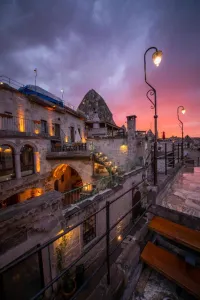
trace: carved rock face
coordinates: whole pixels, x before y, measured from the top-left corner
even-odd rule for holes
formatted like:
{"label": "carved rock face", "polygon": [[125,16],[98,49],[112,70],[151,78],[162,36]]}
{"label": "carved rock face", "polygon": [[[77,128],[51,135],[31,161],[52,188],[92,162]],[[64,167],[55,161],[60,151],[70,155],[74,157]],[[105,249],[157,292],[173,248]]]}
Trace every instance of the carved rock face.
{"label": "carved rock face", "polygon": [[87,116],[89,120],[93,120],[94,117],[96,112],[98,112],[98,116],[100,120],[101,121],[105,121],[111,123],[115,125],[115,123],[113,119],[112,114],[105,101],[96,91],[92,90],[90,90],[84,97],[78,108],[80,110],[84,112]]}

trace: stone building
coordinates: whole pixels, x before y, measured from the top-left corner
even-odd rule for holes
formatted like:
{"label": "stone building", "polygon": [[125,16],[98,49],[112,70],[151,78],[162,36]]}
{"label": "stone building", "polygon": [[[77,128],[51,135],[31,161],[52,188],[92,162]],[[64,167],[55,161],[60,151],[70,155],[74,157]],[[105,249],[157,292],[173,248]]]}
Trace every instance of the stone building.
{"label": "stone building", "polygon": [[[95,171],[101,172],[99,162],[99,156],[106,162],[111,171],[117,169],[124,172],[134,168],[137,165],[142,165],[143,158],[145,155],[145,132],[140,132],[136,130],[136,121],[132,125],[131,118],[127,117],[127,131],[124,125],[121,127],[117,126],[113,119],[113,115],[105,101],[97,92],[91,89],[84,97],[78,108],[81,111],[85,113],[86,119],[85,123],[86,125],[86,129],[87,141],[96,156],[97,160],[95,166]],[[104,168],[102,172],[105,172]]]}
{"label": "stone building", "polygon": [[[136,190],[131,190],[133,183],[140,182],[144,175],[143,164],[138,158],[145,156],[145,135],[136,130],[136,116],[127,116],[127,133],[124,127],[120,127],[115,124],[112,114],[104,100],[95,91],[90,91],[84,98],[87,104],[85,110],[83,102],[77,111],[66,105],[57,97],[38,87],[25,86],[17,89],[3,82],[0,85],[0,241],[0,268],[19,256],[56,236],[80,220],[86,220],[71,234],[69,240],[67,235],[68,246],[66,250],[68,260],[73,260],[97,239],[105,228],[105,212],[87,220],[88,216],[116,197],[122,195],[127,189],[131,191],[112,207],[111,224],[121,217],[123,213],[135,203],[135,193],[143,194],[143,185]],[[120,235],[133,217],[134,211],[112,232]],[[101,242],[92,255],[94,257],[104,249],[105,240]],[[50,255],[54,257],[58,244],[49,246]],[[97,101],[90,103],[88,97],[97,95]],[[52,273],[57,274],[56,264],[52,262]],[[87,260],[91,261],[91,256],[87,256]],[[90,125],[91,132],[87,131]],[[43,257],[47,257],[43,251]]]}
{"label": "stone building", "polygon": [[110,110],[105,101],[96,91],[92,89],[85,95],[78,108],[78,110],[82,111],[85,113],[86,117],[86,129],[87,135],[89,138],[96,137],[115,136],[117,135],[119,130],[120,130],[120,127],[116,125],[113,119],[113,116]]}
{"label": "stone building", "polygon": [[0,207],[8,206],[40,195],[50,190],[54,189],[63,192],[91,182],[92,170],[92,164],[89,151],[87,151],[85,133],[85,119],[84,115],[63,104],[62,102],[51,97],[47,93],[44,98],[38,91],[34,94],[28,94],[27,91],[17,89],[1,81],[0,88]]}

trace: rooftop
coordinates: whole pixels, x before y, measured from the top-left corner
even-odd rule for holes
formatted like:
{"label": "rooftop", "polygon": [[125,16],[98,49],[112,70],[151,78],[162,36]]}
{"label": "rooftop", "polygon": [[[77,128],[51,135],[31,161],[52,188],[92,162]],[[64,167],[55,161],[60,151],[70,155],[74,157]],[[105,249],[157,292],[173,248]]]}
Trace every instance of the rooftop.
{"label": "rooftop", "polygon": [[187,168],[182,171],[179,175],[177,179],[171,187],[162,203],[162,205],[168,208],[181,212],[198,217],[200,217],[200,167],[196,167],[194,168]]}

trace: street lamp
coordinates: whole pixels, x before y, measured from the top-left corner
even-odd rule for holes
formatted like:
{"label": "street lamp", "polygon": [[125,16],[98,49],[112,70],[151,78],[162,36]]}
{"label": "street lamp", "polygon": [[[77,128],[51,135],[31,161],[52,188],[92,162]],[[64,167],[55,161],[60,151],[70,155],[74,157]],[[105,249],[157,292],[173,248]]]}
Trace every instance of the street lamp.
{"label": "street lamp", "polygon": [[[152,105],[152,109],[154,109],[154,128],[155,134],[154,147],[154,185],[157,185],[157,140],[158,136],[157,127],[157,117],[158,119],[157,112],[157,97],[155,88],[147,81],[146,70],[146,56],[147,52],[151,50],[155,50],[155,51],[152,56],[152,59],[155,65],[158,67],[162,59],[162,51],[159,50],[155,47],[149,47],[144,54],[144,65],[145,81],[146,83],[150,88],[146,95],[148,99],[151,103]],[[154,98],[152,101],[151,97],[154,96]]]}
{"label": "street lamp", "polygon": [[37,72],[37,68],[34,69],[35,77],[35,92],[36,90],[36,84]]}
{"label": "street lamp", "polygon": [[179,125],[181,129],[182,137],[181,153],[181,158],[183,163],[183,158],[184,154],[183,147],[184,134],[183,129],[183,123],[180,119],[179,114],[179,109],[181,109],[182,114],[185,114],[186,111],[184,107],[183,106],[179,106],[177,109],[177,116],[178,120],[180,123]]}
{"label": "street lamp", "polygon": [[63,97],[64,91],[65,90],[61,89],[62,97],[62,101],[63,99]]}

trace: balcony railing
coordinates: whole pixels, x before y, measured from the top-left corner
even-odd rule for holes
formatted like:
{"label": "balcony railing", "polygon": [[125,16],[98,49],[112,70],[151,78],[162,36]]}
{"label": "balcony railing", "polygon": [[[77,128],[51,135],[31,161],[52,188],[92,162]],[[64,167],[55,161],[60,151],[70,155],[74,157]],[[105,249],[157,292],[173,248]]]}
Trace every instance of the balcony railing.
{"label": "balcony railing", "polygon": [[69,142],[69,144],[67,143],[63,145],[61,143],[59,144],[52,145],[51,152],[61,152],[78,151],[87,151],[87,144],[85,143],[74,143],[70,144]]}
{"label": "balcony railing", "polygon": [[117,175],[113,175],[109,176],[103,177],[101,179],[93,182],[94,183],[89,183],[85,185],[80,187],[63,193],[64,195],[64,205],[66,205],[78,203],[88,198],[97,194],[101,191],[105,190],[105,189],[114,187],[115,185],[119,184],[120,179],[119,178]]}
{"label": "balcony railing", "polygon": [[60,133],[58,132],[55,133],[50,135],[48,132],[48,128],[45,130],[42,128],[40,120],[32,120],[21,117],[18,117],[10,115],[6,115],[0,114],[0,132],[4,130],[4,133],[8,135],[8,134],[13,133],[11,134],[22,133],[38,135],[46,137],[50,137],[51,136],[60,139]]}
{"label": "balcony railing", "polygon": [[[76,283],[74,293],[70,299],[86,299],[93,293],[96,286],[105,274],[107,274],[107,282],[108,286],[116,281],[111,272],[111,262],[114,263],[121,252],[119,250],[128,236],[132,235],[140,221],[140,225],[146,222],[145,215],[148,212],[151,205],[147,203],[147,197],[149,192],[144,193],[140,200],[136,200],[134,204],[130,201],[125,201],[124,195],[127,195],[131,200],[134,190],[146,181],[144,179],[137,183],[117,197],[112,200],[107,202],[94,212],[89,210],[91,203],[87,204],[89,214],[83,218],[79,218],[78,222],[66,228],[59,234],[43,244],[36,247],[30,250],[7,265],[0,269],[0,275],[1,280],[0,299],[14,299],[17,294],[19,299],[44,299],[47,290],[57,298],[61,297],[61,290],[59,285],[54,285],[70,274]],[[81,250],[79,255],[70,255],[75,248],[74,241],[77,236],[75,232],[82,232],[83,241],[87,242],[93,240],[93,243],[88,243],[87,248]],[[62,269],[56,268],[55,262],[58,255],[55,249],[60,249],[62,241],[66,238],[67,234],[73,242],[66,246],[62,247],[61,257],[65,257],[67,264],[62,266]],[[91,219],[95,222],[91,224],[91,230],[86,232],[80,230],[80,226],[83,228]],[[103,220],[101,230],[96,232],[95,220]],[[126,208],[122,211],[120,211],[121,206],[119,201],[126,202]],[[48,275],[51,280],[45,282]],[[55,266],[52,273],[52,267],[53,263]],[[79,272],[81,267],[84,272]],[[96,284],[93,283],[95,279]]]}

